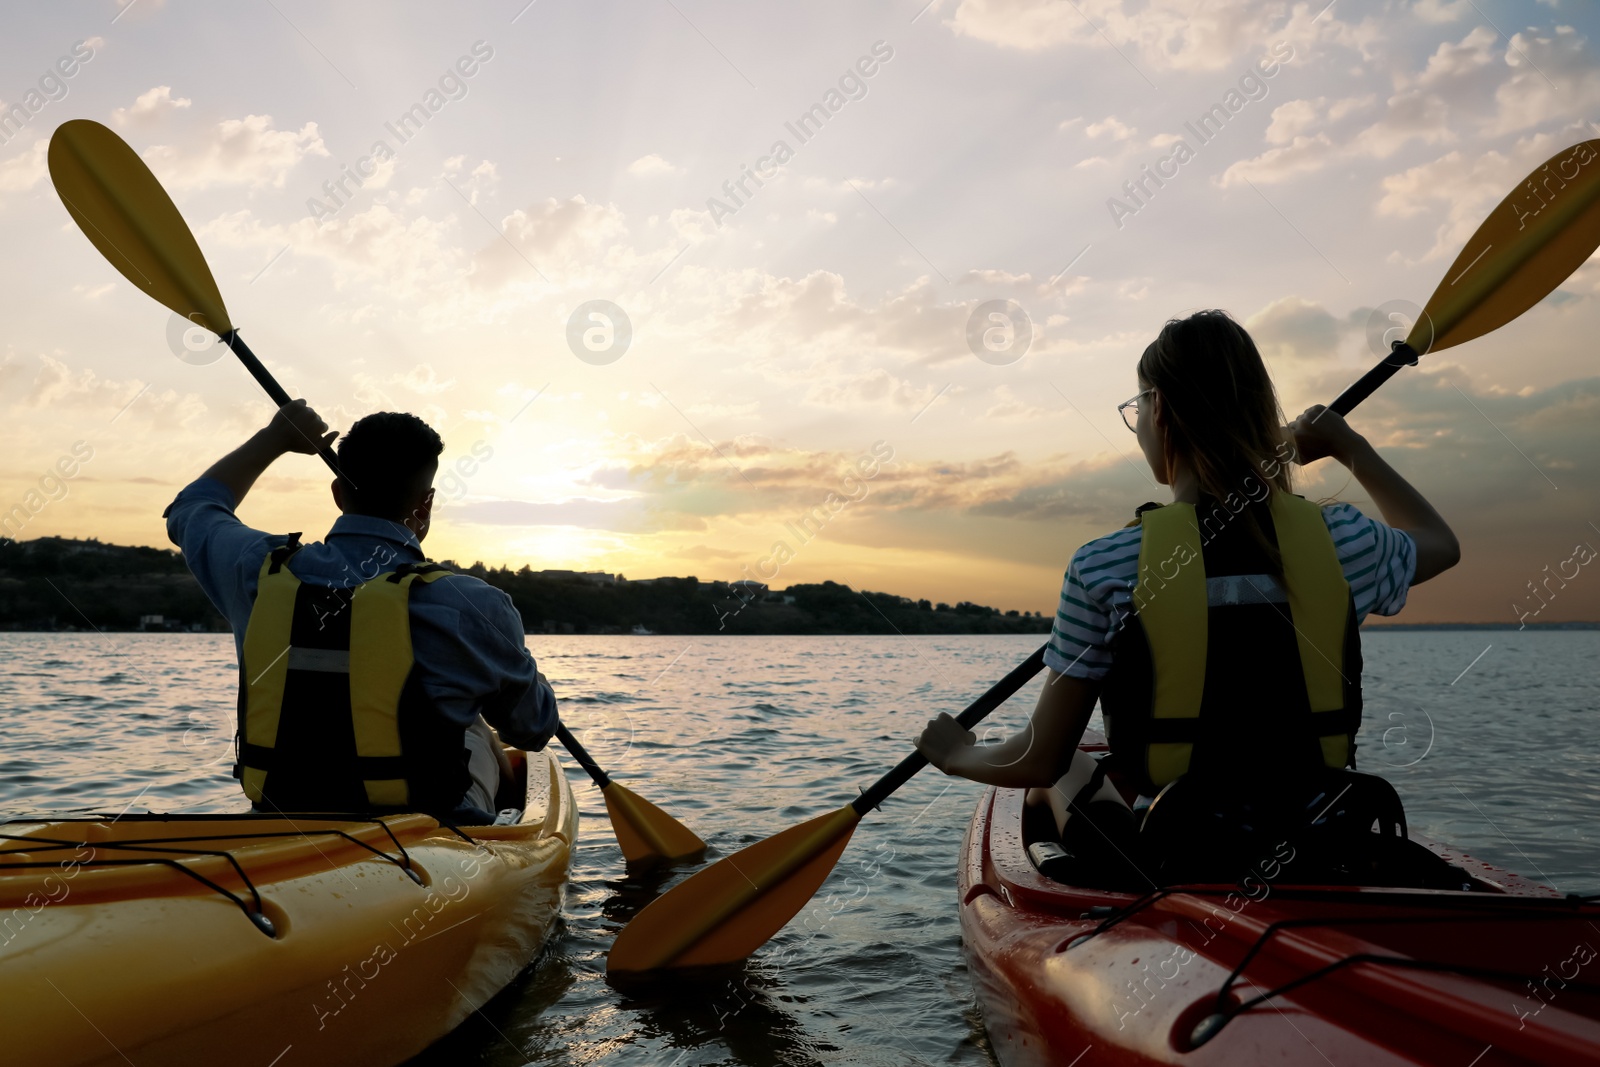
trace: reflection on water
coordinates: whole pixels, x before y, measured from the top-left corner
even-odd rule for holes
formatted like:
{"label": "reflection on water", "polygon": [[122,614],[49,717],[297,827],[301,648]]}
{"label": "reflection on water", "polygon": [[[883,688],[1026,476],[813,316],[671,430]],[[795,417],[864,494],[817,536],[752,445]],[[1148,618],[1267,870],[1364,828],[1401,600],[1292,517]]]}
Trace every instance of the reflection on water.
{"label": "reflection on water", "polygon": [[[604,978],[604,953],[626,919],[693,868],[627,877],[598,792],[572,767],[583,821],[565,921],[539,963],[417,1063],[548,1064],[986,1064],[990,1061],[960,953],[954,886],[954,857],[980,787],[924,773],[863,822],[836,873],[808,910],[749,963],[729,971],[643,986],[613,987]],[[843,803],[899,759],[930,714],[958,709],[1032,650],[1034,637],[720,638],[534,636],[534,649],[561,698],[566,722],[610,772],[699,831],[718,857]],[[1595,838],[1600,806],[1600,755],[1588,741],[1600,633],[1379,633],[1366,637],[1366,711],[1359,762],[1396,782],[1415,828],[1570,891],[1600,890]],[[6,671],[0,677],[0,804],[10,813],[110,811],[240,811],[246,806],[231,775],[236,660],[227,635],[0,634]],[[1031,694],[994,718],[1001,731],[1017,728],[1031,703]]]}

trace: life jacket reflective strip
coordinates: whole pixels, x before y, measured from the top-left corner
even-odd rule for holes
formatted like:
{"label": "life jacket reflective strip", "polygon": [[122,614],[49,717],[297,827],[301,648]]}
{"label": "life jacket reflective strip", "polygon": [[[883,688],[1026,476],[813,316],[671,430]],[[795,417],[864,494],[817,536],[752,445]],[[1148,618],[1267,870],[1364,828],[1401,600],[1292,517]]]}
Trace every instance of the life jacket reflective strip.
{"label": "life jacket reflective strip", "polygon": [[245,635],[241,685],[241,783],[249,800],[259,804],[266,798],[291,671],[346,674],[349,682],[335,688],[348,708],[355,746],[355,766],[368,804],[375,808],[402,808],[413,803],[411,784],[406,777],[400,722],[401,700],[414,665],[410,630],[409,593],[413,581],[431,582],[454,572],[437,565],[406,565],[376,577],[348,591],[349,629],[348,650],[294,646],[291,642],[298,608],[304,610],[302,582],[284,565],[300,547],[296,539],[267,556],[259,573],[257,594]]}
{"label": "life jacket reflective strip", "polygon": [[[1193,754],[1193,740],[1160,740],[1161,736],[1196,736],[1205,689],[1212,584],[1208,582],[1196,509],[1190,504],[1173,504],[1141,512],[1141,546],[1133,602],[1148,645],[1152,683],[1149,709],[1119,708],[1116,716],[1148,714],[1151,725],[1123,731],[1143,739],[1139,762],[1150,783],[1161,787],[1188,771]],[[1270,505],[1287,595],[1287,620],[1295,629],[1301,671],[1324,764],[1344,768],[1351,762],[1359,702],[1348,697],[1355,684],[1346,675],[1346,644],[1352,619],[1351,593],[1318,505],[1287,493],[1273,492]],[[1259,590],[1263,602],[1275,599],[1265,588]],[[1241,583],[1216,583],[1223,590]]]}

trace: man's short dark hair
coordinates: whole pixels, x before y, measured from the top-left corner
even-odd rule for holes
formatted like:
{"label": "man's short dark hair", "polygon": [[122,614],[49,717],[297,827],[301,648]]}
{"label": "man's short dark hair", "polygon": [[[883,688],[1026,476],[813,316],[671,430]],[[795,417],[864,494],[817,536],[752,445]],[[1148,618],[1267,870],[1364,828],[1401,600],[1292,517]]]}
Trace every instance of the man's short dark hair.
{"label": "man's short dark hair", "polygon": [[354,512],[401,521],[420,495],[430,487],[444,446],[441,437],[421,419],[409,413],[379,412],[358,419],[338,442],[337,457],[348,505]]}

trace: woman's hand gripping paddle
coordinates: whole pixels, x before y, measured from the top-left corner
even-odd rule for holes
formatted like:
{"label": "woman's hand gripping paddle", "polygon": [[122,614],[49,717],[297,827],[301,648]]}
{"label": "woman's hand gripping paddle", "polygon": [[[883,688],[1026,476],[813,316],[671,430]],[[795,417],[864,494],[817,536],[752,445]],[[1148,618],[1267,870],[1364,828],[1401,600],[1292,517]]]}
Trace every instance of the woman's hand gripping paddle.
{"label": "woman's hand gripping paddle", "polygon": [[[100,252],[128,280],[180,316],[217,333],[279,407],[291,402],[289,396],[245,344],[231,321],[209,267],[191,231],[163,187],[135,151],[108,127],[89,120],[70,120],[56,129],[48,149],[48,166],[54,186],[75,222]],[[705,842],[658,808],[612,781],[563,725],[556,734],[574,758],[602,788],[617,838],[627,862],[681,859],[703,851]],[[326,445],[318,453],[336,475],[340,473],[335,456]]]}
{"label": "woman's hand gripping paddle", "polygon": [[[848,805],[763,840],[700,871],[643,909],[618,935],[608,957],[609,973],[641,972],[666,967],[702,966],[738,961],[756,950],[794,917],[827,878],[862,818],[928,764],[924,757],[914,752]],[[1044,648],[1040,648],[964,710],[957,721],[969,729],[1009,698],[1042,669]]]}
{"label": "woman's hand gripping paddle", "polygon": [[[1600,247],[1600,140],[1590,140],[1563,151],[1528,176],[1485,220],[1442,280],[1406,340],[1330,405],[1343,416],[1403,367],[1414,364],[1420,354],[1453,346],[1503,326],[1544,298]],[[751,954],[799,912],[832,870],[860,818],[927,762],[914,754],[851,805],[766,839],[703,870],[649,905],[619,934],[609,955],[608,970],[614,973],[732,962]],[[965,711],[958,720],[969,729],[1042,667],[1041,649]]]}

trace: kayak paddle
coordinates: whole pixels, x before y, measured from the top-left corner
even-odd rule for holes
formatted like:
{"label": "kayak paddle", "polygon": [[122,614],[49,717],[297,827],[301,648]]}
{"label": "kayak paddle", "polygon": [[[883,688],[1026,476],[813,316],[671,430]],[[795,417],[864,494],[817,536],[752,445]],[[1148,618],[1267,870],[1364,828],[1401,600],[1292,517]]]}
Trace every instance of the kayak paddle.
{"label": "kayak paddle", "polygon": [[[1397,342],[1389,355],[1329,405],[1343,416],[1402,368],[1415,363],[1421,354],[1447,348],[1492,331],[1537,304],[1600,247],[1600,141],[1592,139],[1568,148],[1534,171],[1485,219],[1440,283],[1404,342]],[[915,752],[850,805],[765,839],[700,871],[647,906],[618,934],[608,959],[608,973],[623,973],[734,962],[754,952],[800,911],[832,870],[861,817],[928,763]],[[1042,648],[969,706],[957,720],[969,730],[1042,668]]]}
{"label": "kayak paddle", "polygon": [[[768,940],[804,906],[832,870],[862,817],[894,793],[929,762],[915,751],[851,803],[750,846],[698,872],[647,906],[618,935],[608,956],[608,972],[615,973],[727,963],[744,958]],[[1042,646],[958,715],[957,722],[970,729],[1007,700],[1044,667]]]}
{"label": "kayak paddle", "polygon": [[[104,257],[130,282],[182,317],[215,332],[280,408],[291,399],[248,347],[232,324],[210,269],[188,225],[156,177],[134,150],[114,132],[96,121],[77,119],[63,123],[52,135],[47,157],[53,184],[75,222]],[[665,812],[611,780],[563,725],[556,734],[568,751],[602,789],[617,838],[627,862],[682,859],[704,850],[704,842]],[[318,454],[335,474],[340,474],[335,455],[324,445]]]}
{"label": "kayak paddle", "polygon": [[1404,366],[1415,365],[1420,355],[1448,348],[1483,335],[1513,320],[1552,292],[1600,247],[1600,139],[1591,139],[1562,150],[1528,175],[1482,222],[1444,276],[1404,341],[1395,343],[1389,355],[1348,388],[1329,407],[1344,416]]}
{"label": "kayak paddle", "polygon": [[653,804],[612,780],[563,724],[559,726],[555,735],[601,790],[615,835],[628,864],[676,860],[698,855],[705,850],[707,844],[686,827]]}
{"label": "kayak paddle", "polygon": [[[54,186],[73,219],[98,250],[125,278],[179,315],[218,334],[280,408],[291,400],[241,339],[232,325],[210,269],[190,230],[159,181],[130,146],[103,124],[81,119],[64,122],[52,136],[48,152],[48,166]],[[318,454],[336,475],[340,471],[329,447],[320,446]]]}

